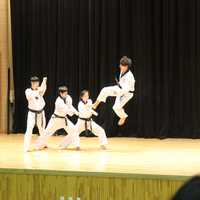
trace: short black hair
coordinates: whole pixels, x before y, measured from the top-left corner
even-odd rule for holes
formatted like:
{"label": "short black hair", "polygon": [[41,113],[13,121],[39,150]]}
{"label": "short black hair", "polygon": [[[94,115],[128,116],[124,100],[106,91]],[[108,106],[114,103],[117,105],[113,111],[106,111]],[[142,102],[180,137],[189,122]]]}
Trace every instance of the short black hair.
{"label": "short black hair", "polygon": [[123,56],[120,60],[120,64],[123,66],[130,66],[130,62],[132,62],[131,59],[126,56]]}
{"label": "short black hair", "polygon": [[188,181],[180,188],[172,199],[173,200],[199,200],[200,198],[200,176],[196,176],[194,177]]}
{"label": "short black hair", "polygon": [[60,86],[58,89],[59,94],[61,91],[61,93],[69,91],[67,90],[69,89],[65,86]]}
{"label": "short black hair", "polygon": [[81,91],[80,95],[80,99],[87,93],[89,93],[89,91],[85,89]]}
{"label": "short black hair", "polygon": [[131,58],[127,58],[129,59],[129,63],[128,66],[131,67],[132,65],[132,59]]}
{"label": "short black hair", "polygon": [[39,82],[41,80],[36,76],[34,76],[30,78],[30,82]]}

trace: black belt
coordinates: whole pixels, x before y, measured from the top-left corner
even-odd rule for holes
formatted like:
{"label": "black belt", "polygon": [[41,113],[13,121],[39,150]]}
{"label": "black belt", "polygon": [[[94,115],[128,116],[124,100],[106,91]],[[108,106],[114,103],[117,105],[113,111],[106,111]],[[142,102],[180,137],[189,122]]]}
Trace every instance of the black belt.
{"label": "black belt", "polygon": [[68,125],[67,120],[67,116],[61,116],[54,113],[53,116],[56,118],[66,119],[65,120],[66,127]]}
{"label": "black belt", "polygon": [[85,118],[79,117],[79,119],[80,119],[84,121],[85,121],[85,131],[88,131],[87,122],[90,122],[90,129],[92,133],[92,118],[91,117],[89,118]]}
{"label": "black belt", "polygon": [[[38,111],[39,110],[34,110],[29,108],[29,111],[35,114],[35,124],[37,124],[37,118],[38,114],[41,114],[44,110],[44,108]],[[43,123],[44,119],[43,118],[43,114],[42,116],[42,121],[41,125],[43,128]]]}
{"label": "black belt", "polygon": [[29,109],[29,111],[37,114],[41,114],[44,110],[44,108],[38,111],[38,110]]}
{"label": "black belt", "polygon": [[[120,89],[122,89],[121,85],[119,83],[117,84]],[[134,93],[134,91],[127,91],[130,93]]]}

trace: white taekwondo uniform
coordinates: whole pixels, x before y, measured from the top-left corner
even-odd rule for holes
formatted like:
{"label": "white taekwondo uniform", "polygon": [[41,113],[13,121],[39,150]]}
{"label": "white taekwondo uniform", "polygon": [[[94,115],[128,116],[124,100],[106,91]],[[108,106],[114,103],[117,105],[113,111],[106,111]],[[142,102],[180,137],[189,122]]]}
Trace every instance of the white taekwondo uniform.
{"label": "white taekwondo uniform", "polygon": [[118,116],[120,118],[124,118],[128,117],[127,112],[126,114],[123,108],[126,103],[133,97],[133,95],[135,88],[135,80],[133,74],[129,69],[128,71],[123,74],[121,72],[119,79],[119,81],[117,81],[117,85],[113,86],[105,87],[102,89],[97,99],[100,102],[106,102],[107,97],[110,96],[116,96],[116,99],[114,104],[113,109]]}
{"label": "white taekwondo uniform", "polygon": [[75,114],[78,115],[78,111],[74,108],[72,104],[72,100],[71,96],[67,95],[67,96],[64,100],[63,98],[59,96],[56,100],[55,104],[55,108],[54,113],[51,118],[45,130],[45,134],[39,138],[36,142],[36,149],[39,149],[45,146],[48,139],[51,136],[58,130],[63,128],[68,134],[66,137],[68,142],[72,144],[72,140],[75,139],[75,127],[73,123],[67,118],[67,115],[72,116]]}
{"label": "white taekwondo uniform", "polygon": [[34,90],[31,88],[26,89],[25,93],[27,101],[28,101],[28,110],[29,108],[27,119],[27,127],[26,132],[24,138],[24,150],[25,152],[29,150],[30,149],[32,134],[33,129],[35,125],[37,125],[39,132],[40,135],[43,135],[46,124],[45,113],[44,111],[45,103],[43,96],[46,90],[46,82],[44,79],[40,87],[36,90]]}
{"label": "white taekwondo uniform", "polygon": [[[92,101],[90,98],[86,103],[82,101],[80,101],[78,105],[79,117],[77,122],[75,126],[76,130],[76,132],[78,135],[85,130],[89,130],[95,135],[99,137],[99,139],[100,145],[104,145],[108,144],[107,139],[104,129],[95,122],[92,119],[92,115],[98,115],[92,108]],[[73,142],[76,147],[79,147],[80,145],[80,138],[76,136],[75,136],[76,138],[70,142]],[[69,144],[68,140],[66,139],[67,140],[63,141],[63,147],[65,144],[65,146]]]}

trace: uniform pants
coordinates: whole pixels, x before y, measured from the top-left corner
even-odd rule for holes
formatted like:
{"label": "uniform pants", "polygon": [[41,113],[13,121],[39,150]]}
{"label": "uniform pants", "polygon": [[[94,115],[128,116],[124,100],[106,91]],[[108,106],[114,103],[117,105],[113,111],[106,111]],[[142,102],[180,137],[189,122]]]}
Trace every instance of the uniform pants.
{"label": "uniform pants", "polygon": [[124,107],[127,102],[133,97],[133,93],[128,92],[124,93],[122,89],[118,86],[110,86],[108,87],[104,87],[101,91],[97,99],[98,101],[102,102],[106,102],[107,97],[111,96],[116,97],[115,103],[114,104],[113,109],[118,116],[120,118],[124,118],[128,117],[127,113],[125,113]]}
{"label": "uniform pants", "polygon": [[[51,136],[58,130],[63,128],[68,134],[65,138],[67,138],[68,143],[64,144],[67,146],[72,143],[75,139],[76,132],[75,131],[75,127],[73,123],[68,119],[67,120],[67,124],[66,126],[66,122],[64,118],[59,118],[52,116],[48,124],[46,129],[45,130],[45,134],[39,138],[36,142],[36,147],[37,149],[41,148],[46,145],[47,142],[50,137]],[[62,146],[62,143],[61,144]]]}
{"label": "uniform pants", "polygon": [[[108,143],[107,140],[107,139],[104,129],[95,122],[93,121],[89,122],[88,120],[87,125],[88,130],[92,131],[92,133],[97,136],[98,136],[100,144],[101,145],[106,145]],[[79,134],[85,130],[85,120],[79,119],[78,120],[75,126],[76,131],[76,135],[74,136],[75,138],[70,141],[68,138],[65,138],[63,141],[63,146],[65,146],[69,144],[71,142],[73,142],[74,145],[78,147],[80,146],[80,141]],[[92,130],[91,129],[92,126]]]}
{"label": "uniform pants", "polygon": [[[28,113],[27,122],[27,127],[26,132],[24,138],[24,150],[27,151],[30,149],[31,141],[32,137],[32,133],[33,129],[35,126],[35,124],[38,128],[40,136],[44,135],[44,132],[46,124],[45,113],[44,111],[39,114],[34,113],[34,112],[29,111]],[[37,118],[36,116],[37,115]]]}

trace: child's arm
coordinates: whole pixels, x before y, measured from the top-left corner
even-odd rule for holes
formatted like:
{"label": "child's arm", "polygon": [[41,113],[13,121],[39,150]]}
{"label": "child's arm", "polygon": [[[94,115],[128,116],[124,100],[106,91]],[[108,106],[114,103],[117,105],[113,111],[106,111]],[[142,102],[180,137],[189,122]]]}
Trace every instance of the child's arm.
{"label": "child's arm", "polygon": [[47,77],[44,77],[42,82],[39,88],[39,93],[42,97],[44,95],[47,88]]}

